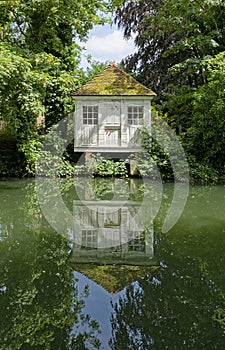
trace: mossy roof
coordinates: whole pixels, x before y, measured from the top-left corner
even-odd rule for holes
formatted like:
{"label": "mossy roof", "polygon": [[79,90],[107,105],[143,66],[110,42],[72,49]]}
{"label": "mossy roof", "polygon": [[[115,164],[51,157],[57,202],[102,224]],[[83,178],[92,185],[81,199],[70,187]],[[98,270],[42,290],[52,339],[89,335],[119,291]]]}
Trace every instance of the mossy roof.
{"label": "mossy roof", "polygon": [[139,280],[148,274],[156,270],[159,266],[139,266],[117,265],[103,265],[101,266],[85,264],[74,264],[74,269],[87,277],[102,287],[111,294],[115,294],[122,290],[133,282]]}
{"label": "mossy roof", "polygon": [[95,77],[72,94],[74,96],[127,96],[153,96],[157,95],[154,92],[138,82],[132,77],[121,69],[114,63],[111,63],[105,70],[100,73]]}

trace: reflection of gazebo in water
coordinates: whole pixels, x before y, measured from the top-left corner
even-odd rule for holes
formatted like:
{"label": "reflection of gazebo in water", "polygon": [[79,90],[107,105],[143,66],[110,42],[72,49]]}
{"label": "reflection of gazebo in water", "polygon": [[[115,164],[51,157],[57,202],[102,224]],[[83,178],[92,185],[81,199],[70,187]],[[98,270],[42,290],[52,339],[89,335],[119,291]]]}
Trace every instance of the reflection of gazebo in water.
{"label": "reflection of gazebo in water", "polygon": [[74,245],[71,261],[78,263],[92,263],[101,265],[108,264],[141,265],[155,265],[153,249],[153,226],[144,227],[138,218],[138,211],[141,205],[137,202],[128,201],[125,203],[121,201],[108,201],[104,200],[94,201],[73,201],[74,220],[75,224]]}

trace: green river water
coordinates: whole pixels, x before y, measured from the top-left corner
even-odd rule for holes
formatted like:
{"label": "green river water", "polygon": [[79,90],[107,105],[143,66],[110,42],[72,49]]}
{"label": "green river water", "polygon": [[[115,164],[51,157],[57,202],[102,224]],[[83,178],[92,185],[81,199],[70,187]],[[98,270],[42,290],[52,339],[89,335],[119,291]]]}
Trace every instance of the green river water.
{"label": "green river water", "polygon": [[[45,194],[48,198],[48,180],[43,180],[42,199],[42,209],[35,188],[35,180],[0,181],[0,350],[49,350],[81,350],[98,349],[127,350],[202,349],[206,350],[225,349],[225,184],[190,187],[187,203],[181,217],[169,231],[163,234],[161,228],[172,199],[174,187],[171,183],[154,188],[150,208],[142,207],[143,195],[146,190],[141,180],[88,179],[59,180],[57,184],[65,211],[60,212],[55,192],[51,192],[53,200],[48,203],[48,216],[46,220]],[[157,188],[163,195],[157,197]],[[139,213],[137,220],[131,220]],[[149,194],[153,188],[149,185]],[[67,220],[68,213],[72,216]]]}

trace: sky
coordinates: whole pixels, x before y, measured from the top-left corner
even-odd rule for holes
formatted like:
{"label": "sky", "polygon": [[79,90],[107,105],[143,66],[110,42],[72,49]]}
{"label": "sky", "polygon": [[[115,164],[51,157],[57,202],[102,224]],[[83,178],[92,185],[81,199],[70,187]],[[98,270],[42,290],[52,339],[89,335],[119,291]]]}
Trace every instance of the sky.
{"label": "sky", "polygon": [[[99,61],[104,62],[106,61],[118,63],[124,58],[135,51],[135,48],[132,40],[127,41],[123,37],[122,31],[119,31],[115,25],[110,26],[108,23],[103,26],[96,25],[90,32],[88,41],[84,45],[86,48],[85,55],[91,55],[93,59]],[[87,63],[84,56],[81,63],[83,67],[87,67]]]}

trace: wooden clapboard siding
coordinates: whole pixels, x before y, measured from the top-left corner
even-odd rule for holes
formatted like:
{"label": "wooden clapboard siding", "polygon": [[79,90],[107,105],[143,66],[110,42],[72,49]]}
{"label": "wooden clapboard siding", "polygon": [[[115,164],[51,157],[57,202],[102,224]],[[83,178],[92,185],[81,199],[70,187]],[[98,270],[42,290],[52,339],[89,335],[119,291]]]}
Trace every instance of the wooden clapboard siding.
{"label": "wooden clapboard siding", "polygon": [[[130,125],[128,122],[128,107],[139,107],[143,108],[143,122],[146,126],[151,124],[151,101],[155,94],[153,91],[145,87],[114,64],[110,64],[108,68],[82,87],[72,94],[76,100],[76,106],[74,115],[75,123],[74,137],[75,135],[74,148],[74,152],[99,152],[107,152],[113,149],[117,152],[135,152],[141,150],[140,138],[138,138],[137,131],[142,125]],[[84,124],[83,119],[83,107],[93,107],[98,107],[98,124],[96,125]]]}

